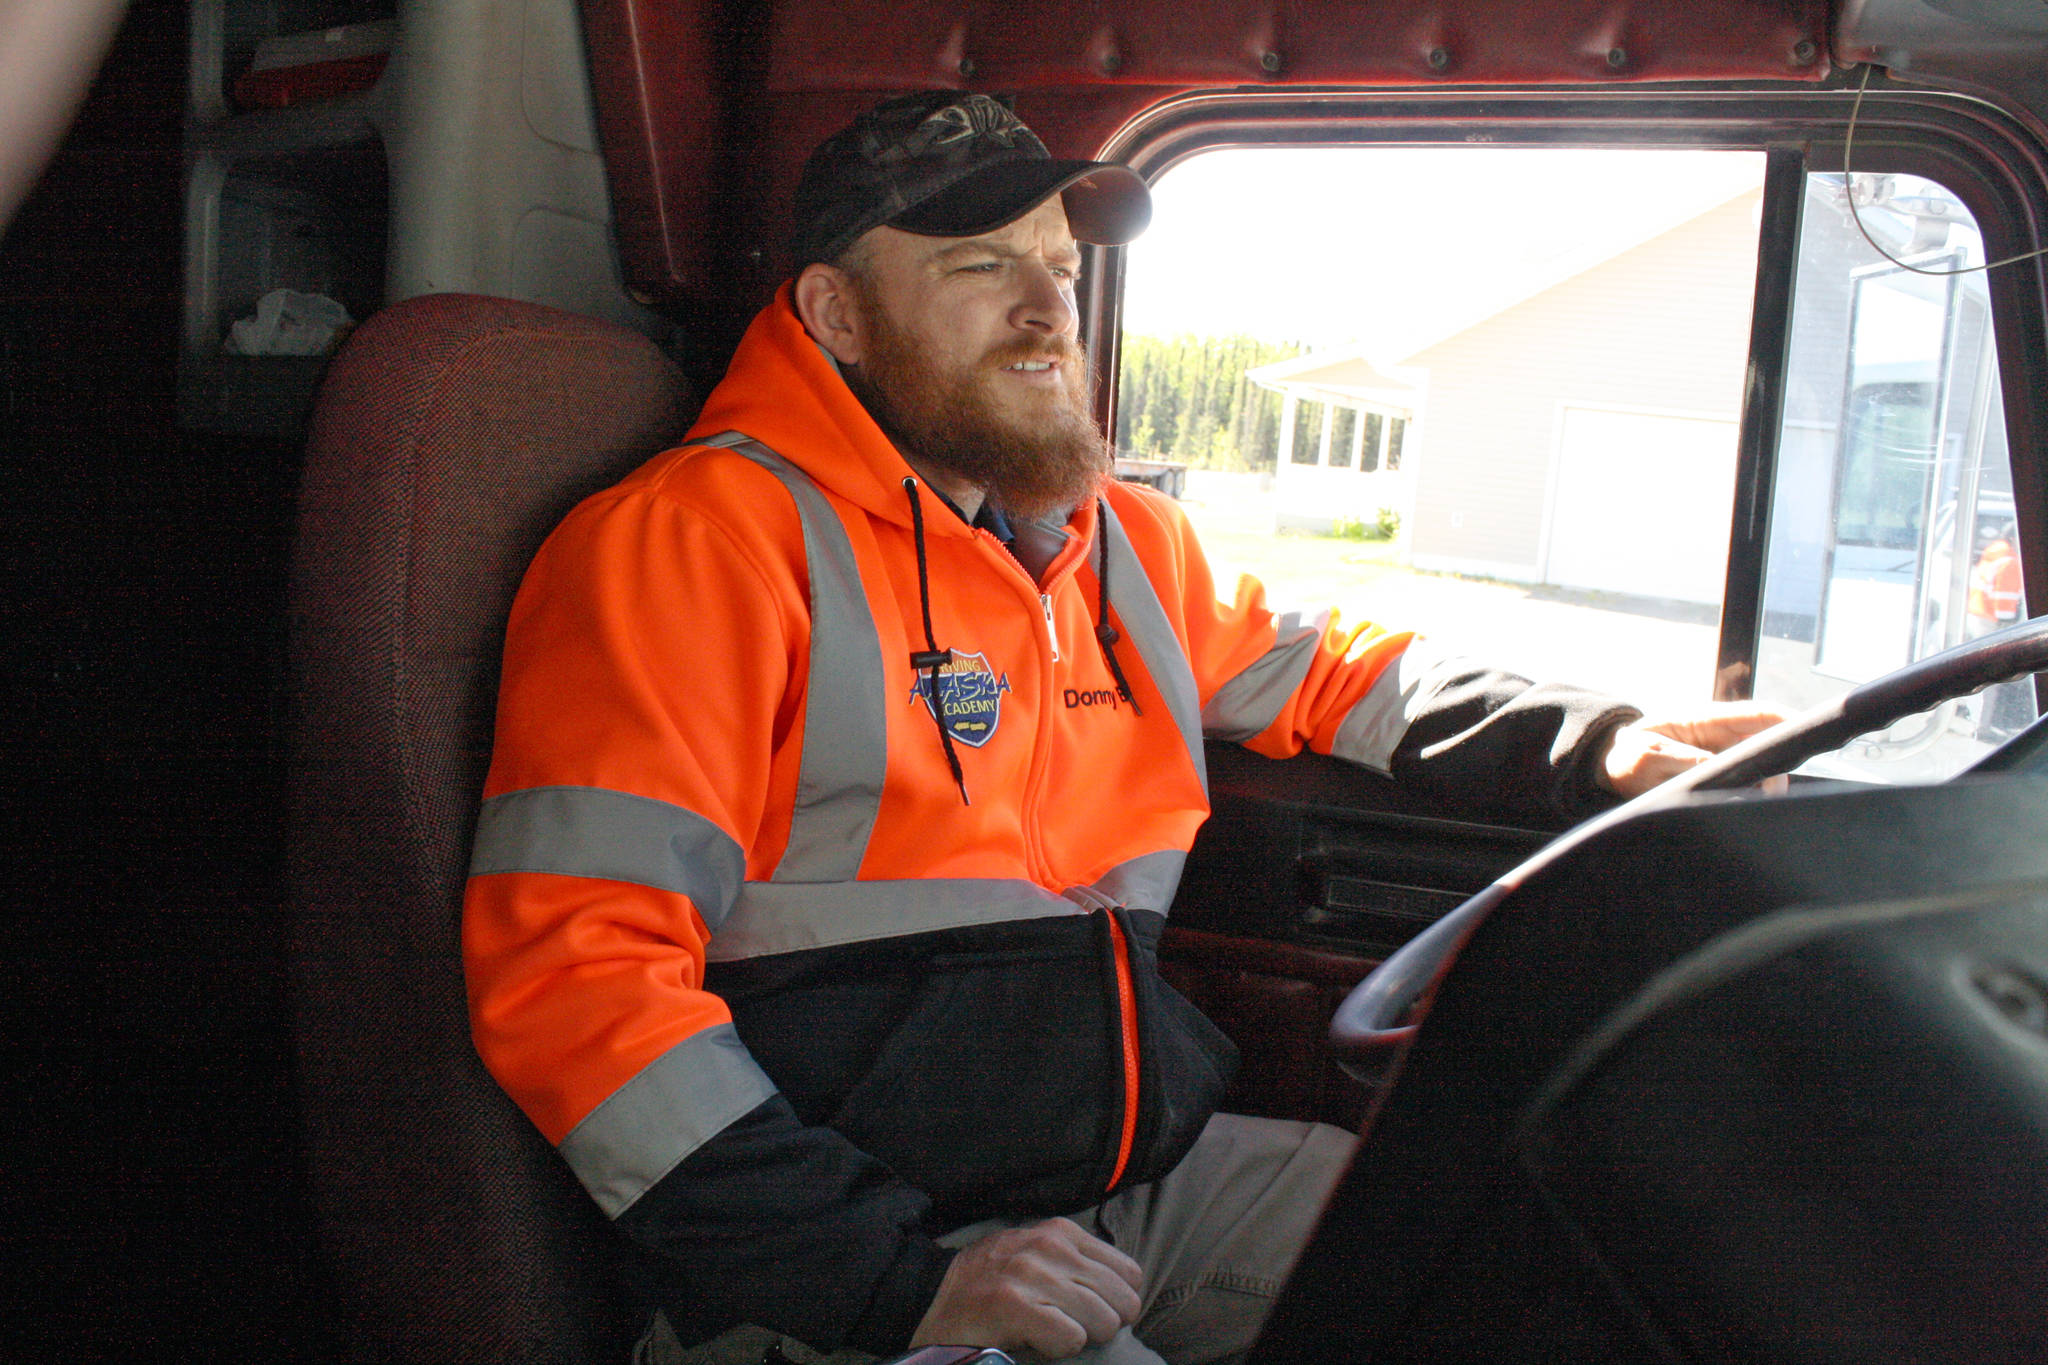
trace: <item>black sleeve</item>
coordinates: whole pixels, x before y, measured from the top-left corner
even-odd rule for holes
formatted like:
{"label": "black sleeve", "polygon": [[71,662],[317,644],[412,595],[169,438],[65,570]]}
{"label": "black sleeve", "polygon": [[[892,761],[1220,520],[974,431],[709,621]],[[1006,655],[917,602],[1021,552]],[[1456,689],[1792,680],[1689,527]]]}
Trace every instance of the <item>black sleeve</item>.
{"label": "black sleeve", "polygon": [[1459,809],[1503,815],[1578,818],[1613,804],[1617,798],[1598,781],[1597,757],[1612,731],[1642,716],[1640,710],[1597,693],[1558,684],[1533,684],[1516,674],[1476,666],[1453,675],[1414,714],[1389,763],[1392,776],[1405,787]]}
{"label": "black sleeve", "polygon": [[823,1352],[849,1345],[884,1356],[902,1351],[934,1296],[954,1253],[938,1246],[923,1230],[928,1199],[829,1128],[803,1126],[785,1098],[777,1094],[701,1146],[618,1217],[617,1225],[651,1255],[641,1266],[681,1338],[688,1343],[745,1322],[784,1333]]}

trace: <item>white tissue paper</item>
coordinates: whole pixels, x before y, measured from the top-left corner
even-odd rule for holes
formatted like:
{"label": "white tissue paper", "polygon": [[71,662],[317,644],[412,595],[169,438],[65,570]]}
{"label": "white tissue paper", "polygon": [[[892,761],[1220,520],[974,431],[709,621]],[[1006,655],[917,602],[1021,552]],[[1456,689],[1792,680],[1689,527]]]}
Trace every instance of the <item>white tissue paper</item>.
{"label": "white tissue paper", "polygon": [[333,352],[355,323],[341,303],[325,296],[278,288],[262,296],[253,315],[234,322],[223,348],[227,353],[252,356],[320,356]]}

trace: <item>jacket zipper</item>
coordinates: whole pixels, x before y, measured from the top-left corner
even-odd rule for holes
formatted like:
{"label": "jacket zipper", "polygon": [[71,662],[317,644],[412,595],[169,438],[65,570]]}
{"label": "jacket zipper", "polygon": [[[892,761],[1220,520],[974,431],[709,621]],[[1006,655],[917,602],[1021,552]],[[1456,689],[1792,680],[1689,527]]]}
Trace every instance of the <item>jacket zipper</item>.
{"label": "jacket zipper", "polygon": [[[1124,1092],[1123,1115],[1116,1159],[1104,1192],[1113,1192],[1121,1183],[1134,1147],[1139,1113],[1140,1064],[1137,1007],[1127,934],[1113,910],[1103,909],[1109,929],[1116,978]],[[1044,590],[1066,580],[1074,567],[1071,560],[1064,568],[1042,585],[1034,582],[1045,627],[1051,663],[1059,663],[1061,656],[1052,593]],[[1046,763],[1042,720],[1027,786],[1027,796],[1034,796],[1043,783]],[[1036,820],[1028,814],[1034,803],[1027,799],[1025,821],[1028,854],[1039,864],[1039,876],[1044,876],[1043,858],[1038,856]],[[1017,562],[993,535],[977,527],[976,533],[1013,565]],[[1048,698],[1053,687],[1051,669],[1046,670]],[[1071,543],[1055,560],[1075,554]]]}
{"label": "jacket zipper", "polygon": [[1122,1048],[1124,1091],[1123,1117],[1117,1157],[1104,1193],[1114,1192],[1124,1176],[1134,1144],[1139,1110],[1139,1055],[1137,1013],[1128,942],[1124,928],[1114,911],[1105,909],[1111,940],[1116,977]]}
{"label": "jacket zipper", "polygon": [[1080,558],[1079,539],[1068,532],[1068,543],[1047,567],[1045,582],[1036,582],[1000,541],[984,528],[975,528],[973,532],[1006,566],[1024,580],[1037,602],[1045,625],[1048,654],[1038,723],[1026,784],[1026,800],[1022,823],[1025,836],[1025,854],[1033,876],[1045,884],[1055,884],[1040,845],[1041,834],[1033,810],[1046,781],[1049,745],[1048,738],[1057,686],[1053,665],[1061,659],[1055,613],[1054,593],[1071,575]]}

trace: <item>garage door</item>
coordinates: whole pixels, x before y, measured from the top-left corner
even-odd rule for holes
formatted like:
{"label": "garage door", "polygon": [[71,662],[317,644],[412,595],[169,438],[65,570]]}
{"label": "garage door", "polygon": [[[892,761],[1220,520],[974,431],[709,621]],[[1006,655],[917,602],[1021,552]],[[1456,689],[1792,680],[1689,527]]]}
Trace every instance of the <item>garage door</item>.
{"label": "garage door", "polygon": [[1704,509],[1732,507],[1737,436],[1735,420],[1661,415],[1570,405],[1564,410],[1550,523],[1545,581],[1554,585],[1718,605],[1723,590],[1730,517],[1703,514]]}

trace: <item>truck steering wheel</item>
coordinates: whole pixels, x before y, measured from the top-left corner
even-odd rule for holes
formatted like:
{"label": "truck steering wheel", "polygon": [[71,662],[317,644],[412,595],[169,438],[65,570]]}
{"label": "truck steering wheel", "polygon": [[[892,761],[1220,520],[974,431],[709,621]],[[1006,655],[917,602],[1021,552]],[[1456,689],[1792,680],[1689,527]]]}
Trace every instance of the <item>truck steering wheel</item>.
{"label": "truck steering wheel", "polygon": [[1480,923],[1532,874],[1621,821],[1678,803],[1692,792],[1740,787],[1789,770],[1805,760],[1943,702],[2048,669],[2048,616],[2041,616],[1919,660],[1749,738],[1666,783],[1574,828],[1505,874],[1393,953],[1351,991],[1332,1018],[1329,1036],[1339,1062],[1351,1074],[1370,1083],[1382,1078],[1399,1050],[1412,1039],[1428,999]]}

